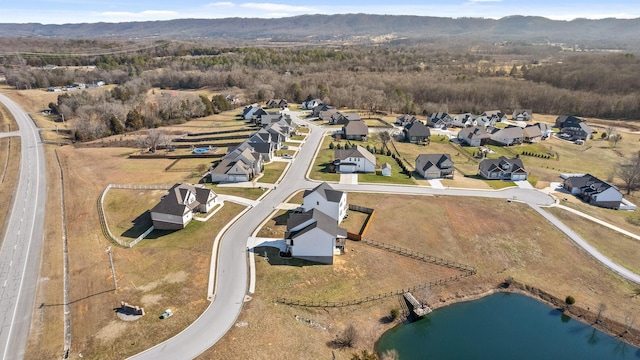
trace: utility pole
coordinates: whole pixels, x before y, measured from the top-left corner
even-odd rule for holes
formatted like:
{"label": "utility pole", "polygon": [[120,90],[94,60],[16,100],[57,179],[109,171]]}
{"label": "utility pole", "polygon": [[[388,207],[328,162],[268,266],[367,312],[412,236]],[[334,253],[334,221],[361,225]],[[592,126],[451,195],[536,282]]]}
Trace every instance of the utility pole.
{"label": "utility pole", "polygon": [[114,284],[114,291],[117,291],[118,287],[117,285],[117,281],[115,272],[114,265],[111,252],[111,246],[107,247],[106,251],[109,256],[110,264],[113,278]]}

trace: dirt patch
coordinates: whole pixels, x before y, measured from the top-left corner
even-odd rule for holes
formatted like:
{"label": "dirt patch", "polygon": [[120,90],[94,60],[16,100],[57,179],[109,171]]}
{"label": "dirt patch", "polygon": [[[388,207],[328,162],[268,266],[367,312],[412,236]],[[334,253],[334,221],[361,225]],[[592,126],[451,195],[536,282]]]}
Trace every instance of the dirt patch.
{"label": "dirt patch", "polygon": [[125,322],[114,320],[108,324],[96,333],[96,338],[103,341],[112,341],[116,339],[121,336],[126,329],[128,324]]}
{"label": "dirt patch", "polygon": [[146,294],[141,297],[141,303],[145,306],[158,305],[163,298],[164,297],[160,294]]}

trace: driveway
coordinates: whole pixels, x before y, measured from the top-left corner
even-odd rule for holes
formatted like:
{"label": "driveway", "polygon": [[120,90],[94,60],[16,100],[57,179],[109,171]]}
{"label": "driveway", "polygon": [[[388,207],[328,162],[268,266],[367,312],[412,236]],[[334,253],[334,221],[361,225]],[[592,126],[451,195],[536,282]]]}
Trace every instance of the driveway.
{"label": "driveway", "polygon": [[358,174],[340,174],[340,184],[346,184],[357,185],[358,183]]}
{"label": "driveway", "polygon": [[428,181],[432,188],[443,189],[445,188],[439,179],[430,179],[432,180],[428,180]]}
{"label": "driveway", "polygon": [[514,181],[514,182],[519,188],[524,189],[529,189],[533,190],[535,188],[526,180],[517,180],[519,181]]}

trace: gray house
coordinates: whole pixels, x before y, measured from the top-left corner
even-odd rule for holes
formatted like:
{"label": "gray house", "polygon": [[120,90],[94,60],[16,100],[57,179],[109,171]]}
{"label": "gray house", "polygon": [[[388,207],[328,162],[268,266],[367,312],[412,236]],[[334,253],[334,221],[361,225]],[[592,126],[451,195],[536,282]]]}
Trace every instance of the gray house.
{"label": "gray house", "polygon": [[421,143],[429,141],[430,133],[430,129],[426,126],[420,121],[414,121],[405,126],[403,132],[406,140],[411,143]]}
{"label": "gray house", "polygon": [[184,183],[182,184],[175,184],[161,200],[157,205],[152,208],[150,212],[154,228],[160,230],[178,230],[183,228],[191,221],[194,212],[200,212],[205,213],[211,210],[216,203],[217,198],[217,194],[211,190],[201,185],[196,185]]}
{"label": "gray house", "polygon": [[364,121],[358,120],[354,120],[352,121],[348,121],[343,127],[343,133],[346,139],[353,140],[366,141],[368,134],[368,128]]}
{"label": "gray house", "polygon": [[475,146],[475,147],[483,145],[492,137],[483,127],[478,126],[474,126],[465,128],[459,131],[458,138],[460,142],[470,146]]}
{"label": "gray house", "polygon": [[449,178],[453,178],[454,170],[454,166],[449,154],[421,154],[416,158],[415,165],[416,172],[426,179]]}
{"label": "gray house", "polygon": [[523,164],[521,159],[517,158],[511,159],[502,156],[497,159],[484,159],[479,164],[479,173],[483,178],[494,180],[494,179],[507,180],[526,180],[528,173]]}

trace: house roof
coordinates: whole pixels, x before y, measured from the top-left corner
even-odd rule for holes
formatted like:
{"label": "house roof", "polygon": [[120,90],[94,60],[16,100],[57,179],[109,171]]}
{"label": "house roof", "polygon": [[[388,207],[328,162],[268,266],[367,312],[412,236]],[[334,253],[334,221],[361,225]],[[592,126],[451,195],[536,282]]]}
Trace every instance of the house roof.
{"label": "house roof", "polygon": [[532,109],[516,109],[513,111],[512,118],[513,119],[517,119],[517,117],[521,116],[525,119],[523,120],[531,120],[532,118]]}
{"label": "house roof", "polygon": [[381,168],[384,169],[391,168],[391,165],[388,163],[384,163]]}
{"label": "house roof", "polygon": [[483,159],[479,164],[479,168],[480,172],[485,173],[496,171],[502,171],[515,172],[521,170],[527,172],[523,164],[521,159],[517,158],[512,158],[512,159],[502,156],[497,159]]}
{"label": "house roof", "polygon": [[540,137],[542,136],[542,132],[540,127],[536,125],[527,125],[523,130],[524,136],[528,138]]}
{"label": "house roof", "polygon": [[404,130],[410,138],[411,137],[429,137],[430,135],[430,129],[426,126],[420,121],[414,121],[406,126]]}
{"label": "house roof", "polygon": [[362,158],[366,159],[376,165],[376,159],[374,155],[360,145],[356,145],[348,149],[336,149],[334,154],[334,158],[342,161],[350,157]]}
{"label": "house roof", "polygon": [[358,120],[354,120],[352,121],[348,121],[348,123],[343,126],[343,130],[345,135],[347,136],[354,135],[360,135],[364,136],[368,135],[368,128],[364,121]]}
{"label": "house roof", "polygon": [[619,190],[615,186],[596,177],[590,174],[584,174],[586,175],[568,177],[564,182],[564,184],[567,184],[571,187],[575,187],[579,188],[581,192],[593,194],[594,193],[600,193],[612,187],[617,190]]}
{"label": "house roof", "polygon": [[486,111],[481,114],[484,116],[499,118],[502,118],[506,115],[500,110],[489,110],[491,111]]}
{"label": "house roof", "polygon": [[490,138],[490,134],[483,128],[478,126],[474,126],[472,127],[468,127],[461,130],[458,134],[458,138],[462,138],[471,140],[482,139]]}
{"label": "house roof", "polygon": [[434,166],[435,166],[439,169],[448,169],[453,167],[453,163],[451,160],[450,154],[420,154],[416,159],[416,167],[419,164],[423,164],[421,170],[425,171],[426,170]]}
{"label": "house roof", "polygon": [[495,133],[501,132],[500,133],[506,138],[514,139],[523,137],[524,133],[523,128],[522,128],[518,126],[508,126],[508,127],[501,129]]}
{"label": "house roof", "polygon": [[[195,197],[196,193],[196,189],[194,185],[186,183],[177,183],[172,186],[158,204],[151,209],[151,212],[167,214],[180,216],[184,215],[187,211],[192,210],[200,204]],[[194,195],[194,198],[192,202],[188,202],[190,193]]]}
{"label": "house roof", "polygon": [[314,192],[319,194],[326,200],[330,202],[334,202],[338,203],[341,199],[344,193],[344,192],[333,189],[328,183],[324,182],[311,190],[305,190],[304,193],[303,198]]}
{"label": "house roof", "polygon": [[[335,237],[346,237],[346,230],[338,226],[337,220],[324,213],[319,210],[314,208],[302,213],[291,213],[287,221],[287,230],[285,234],[285,238],[290,239],[294,239],[313,229],[317,228]],[[292,230],[308,221],[313,220],[310,224],[301,229],[295,230]]]}
{"label": "house roof", "polygon": [[417,120],[416,115],[404,114],[402,115],[397,117],[396,120],[397,123],[406,122],[412,122]]}

